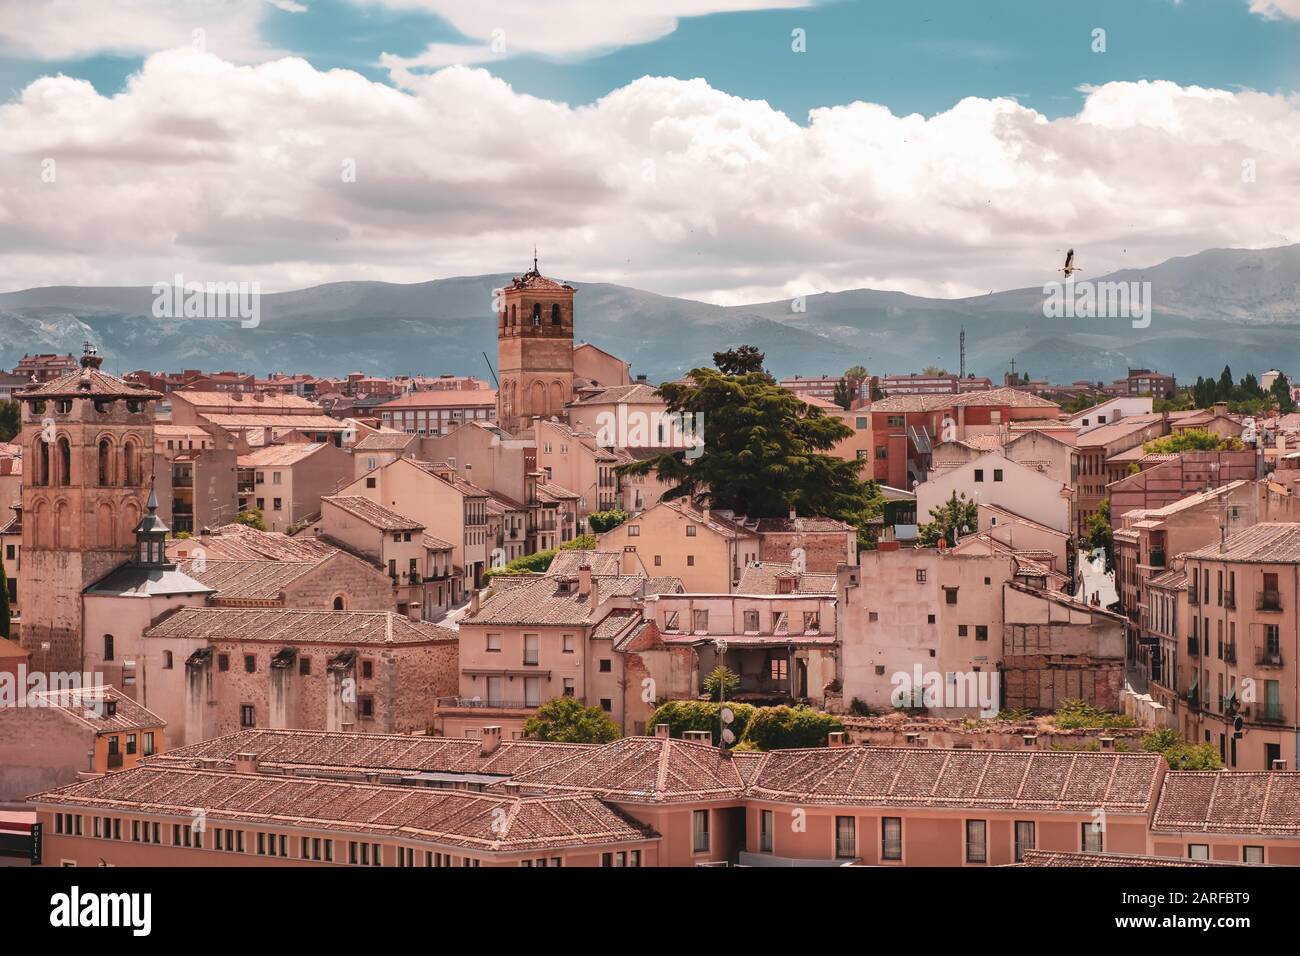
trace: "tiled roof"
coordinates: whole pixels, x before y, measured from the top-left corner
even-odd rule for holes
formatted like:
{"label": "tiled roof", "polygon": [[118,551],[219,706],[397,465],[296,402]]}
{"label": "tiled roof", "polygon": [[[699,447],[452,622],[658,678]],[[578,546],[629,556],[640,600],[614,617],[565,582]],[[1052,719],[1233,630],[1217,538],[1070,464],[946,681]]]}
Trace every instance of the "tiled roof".
{"label": "tiled roof", "polygon": [[113,377],[94,368],[81,368],[22,391],[14,391],[14,397],[20,399],[91,398],[123,398],[143,400],[162,399],[162,394],[138,384]]}
{"label": "tiled roof", "polygon": [[1300,562],[1300,523],[1290,522],[1277,522],[1257,524],[1228,537],[1222,546],[1215,544],[1187,553],[1185,558],[1257,563],[1285,563]]}
{"label": "tiled roof", "polygon": [[562,550],[557,552],[546,572],[547,577],[577,577],[580,565],[589,565],[593,576],[617,576],[621,574],[622,553],[614,551],[580,550]]}
{"label": "tiled roof", "polygon": [[327,558],[306,561],[230,560],[204,558],[203,560],[189,559],[178,563],[179,569],[201,583],[215,589],[217,593],[215,600],[276,600],[282,590],[304,575],[320,566]]}
{"label": "tiled roof", "polygon": [[292,466],[314,454],[325,446],[321,443],[286,443],[288,444],[268,445],[244,455],[238,456],[238,466],[243,467],[261,467]]}
{"label": "tiled roof", "polygon": [[[111,686],[39,692],[34,694],[46,705],[56,709],[79,724],[98,733],[124,732],[165,727],[166,721]],[[106,704],[113,701],[112,714]]]}
{"label": "tiled roof", "polygon": [[764,561],[751,563],[744,569],[740,581],[735,589],[735,593],[753,595],[774,595],[780,593],[777,583],[778,578],[794,576],[796,580],[793,590],[786,593],[807,594],[835,594],[837,578],[835,573],[794,572],[791,565]]}
{"label": "tiled roof", "polygon": [[418,436],[401,432],[377,431],[366,436],[352,447],[357,451],[392,451],[403,450],[416,441]]}
{"label": "tiled roof", "polygon": [[648,404],[663,405],[664,401],[655,388],[644,383],[634,383],[632,384],[606,387],[594,394],[581,399],[571,404],[578,406],[619,403],[632,404]]}
{"label": "tiled roof", "polygon": [[1153,832],[1223,834],[1300,837],[1300,771],[1246,772],[1229,771],[1201,772],[1170,772],[1166,777],[1152,821]]}
{"label": "tiled roof", "polygon": [[1161,416],[1156,414],[1148,415],[1143,414],[1124,417],[1119,421],[1094,428],[1080,436],[1077,441],[1077,445],[1082,448],[1103,446],[1134,432],[1143,429],[1160,420]]}
{"label": "tiled roof", "polygon": [[618,596],[631,597],[639,594],[648,579],[638,576],[617,576],[593,577],[590,594],[580,595],[573,581],[539,574],[535,579],[525,580],[501,590],[491,588],[491,595],[481,606],[477,615],[462,617],[462,624],[499,624],[581,626],[592,623],[592,611],[611,598]]}
{"label": "tiled roof", "polygon": [[641,610],[637,609],[627,609],[617,608],[610,611],[592,630],[591,637],[596,640],[613,640],[621,635],[629,628],[642,620]]}
{"label": "tiled roof", "polygon": [[340,495],[323,497],[322,504],[327,502],[363,522],[382,531],[409,531],[422,530],[424,525],[379,504],[363,496]]}
{"label": "tiled roof", "polygon": [[[660,502],[661,506],[676,512],[694,523],[706,526],[709,530],[727,537],[754,537],[757,533],[744,525],[743,520],[728,516],[716,511],[710,510],[707,521],[702,510],[682,500]],[[637,519],[633,518],[626,523],[635,523]]]}
{"label": "tiled roof", "polygon": [[312,536],[289,536],[279,532],[265,532],[237,523],[231,523],[211,530],[210,534],[199,534],[187,539],[173,539],[168,541],[167,554],[173,559],[195,555],[200,547],[208,559],[249,560],[279,560],[294,561],[317,560],[335,553],[338,549],[319,541]]}
{"label": "tiled roof", "polygon": [[1175,857],[1129,854],[1032,850],[1024,850],[1023,855],[1023,865],[1029,867],[1100,868],[1131,868],[1135,867],[1182,868],[1193,867],[1238,866],[1243,865],[1237,862],[1196,860],[1185,857]]}
{"label": "tiled roof", "polygon": [[145,765],[36,795],[31,802],[175,815],[189,817],[195,807],[203,807],[209,824],[229,822],[266,826],[327,826],[331,829],[488,852],[506,852],[645,841],[657,835],[589,795],[525,798],[425,787],[387,786],[283,776],[184,769]]}
{"label": "tiled roof", "polygon": [[522,290],[567,291],[576,292],[576,289],[572,286],[544,276],[535,268],[511,280],[510,289]]}
{"label": "tiled roof", "polygon": [[1173,568],[1154,576],[1147,581],[1147,586],[1177,591],[1186,590],[1188,586],[1188,579],[1185,569]]}
{"label": "tiled roof", "polygon": [[146,631],[144,636],[152,638],[181,638],[218,643],[228,641],[262,641],[278,643],[336,643],[352,645],[392,645],[457,640],[457,632],[443,625],[412,621],[403,615],[385,611],[347,611],[274,608],[247,608],[196,607],[179,609]]}
{"label": "tiled roof", "polygon": [[872,412],[925,412],[958,407],[997,407],[1040,408],[1047,412],[1059,411],[1058,404],[1023,390],[1006,387],[956,394],[922,394],[889,396],[866,407]]}
{"label": "tiled roof", "polygon": [[316,403],[298,395],[271,390],[261,391],[234,391],[191,389],[180,389],[171,393],[173,400],[180,400],[192,406],[200,413],[218,412],[225,413],[252,413],[272,411],[287,412],[295,411],[308,415],[320,412],[320,406]]}
{"label": "tiled roof", "polygon": [[516,774],[513,779],[527,792],[574,792],[593,793],[606,799],[632,803],[663,803],[739,797],[746,786],[733,756],[714,747],[675,739],[651,737],[630,737],[562,758],[548,765]]}
{"label": "tiled roof", "polygon": [[289,769],[317,768],[344,771],[383,771],[402,774],[431,773],[464,773],[509,775],[545,764],[595,745],[504,739],[493,753],[483,756],[479,739],[414,735],[387,735],[318,731],[254,729],[171,750],[150,759],[149,764],[198,768],[200,760],[218,760],[226,767],[233,767],[235,753],[256,753],[261,766]]}
{"label": "tiled roof", "polygon": [[1155,798],[1155,790],[1164,760],[1161,754],[949,750],[852,747],[772,751],[767,754],[748,795],[755,798],[806,803],[906,807],[958,807],[1055,812],[1091,813],[1098,809],[1114,813],[1145,813]]}
{"label": "tiled roof", "polygon": [[558,502],[581,499],[581,495],[566,489],[552,482],[538,481],[536,485],[536,497],[543,502]]}
{"label": "tiled roof", "polygon": [[836,519],[820,517],[807,517],[797,516],[793,518],[785,517],[771,517],[752,519],[744,522],[745,526],[753,529],[760,533],[847,533],[856,531],[852,526]]}
{"label": "tiled roof", "polygon": [[445,540],[426,533],[422,537],[422,544],[427,549],[437,551],[454,551],[455,545]]}
{"label": "tiled roof", "polygon": [[302,415],[259,413],[205,413],[201,414],[205,420],[223,429],[232,430],[267,427],[311,431],[344,431],[352,426],[323,414],[313,415]]}

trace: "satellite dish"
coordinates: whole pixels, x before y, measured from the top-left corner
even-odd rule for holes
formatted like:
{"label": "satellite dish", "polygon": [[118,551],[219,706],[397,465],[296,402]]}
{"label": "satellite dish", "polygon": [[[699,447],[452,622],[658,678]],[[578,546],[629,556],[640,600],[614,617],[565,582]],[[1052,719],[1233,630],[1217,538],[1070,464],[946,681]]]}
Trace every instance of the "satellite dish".
{"label": "satellite dish", "polygon": [[721,738],[724,743],[729,745],[735,742],[735,734],[729,729],[724,728],[721,734]]}
{"label": "satellite dish", "polygon": [[720,712],[721,719],[724,724],[731,724],[734,720],[734,714],[730,707],[723,707]]}

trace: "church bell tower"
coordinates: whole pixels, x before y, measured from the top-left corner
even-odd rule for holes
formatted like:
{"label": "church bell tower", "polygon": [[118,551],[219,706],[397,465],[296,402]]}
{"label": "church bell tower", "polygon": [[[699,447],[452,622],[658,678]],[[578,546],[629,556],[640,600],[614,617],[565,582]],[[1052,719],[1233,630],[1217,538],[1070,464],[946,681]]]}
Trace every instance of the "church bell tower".
{"label": "church bell tower", "polygon": [[529,431],[534,418],[564,417],[566,404],[571,400],[573,379],[574,287],[540,275],[535,255],[532,269],[514,280],[502,291],[498,325],[498,358],[500,381],[497,398],[497,422],[500,427],[514,435]]}

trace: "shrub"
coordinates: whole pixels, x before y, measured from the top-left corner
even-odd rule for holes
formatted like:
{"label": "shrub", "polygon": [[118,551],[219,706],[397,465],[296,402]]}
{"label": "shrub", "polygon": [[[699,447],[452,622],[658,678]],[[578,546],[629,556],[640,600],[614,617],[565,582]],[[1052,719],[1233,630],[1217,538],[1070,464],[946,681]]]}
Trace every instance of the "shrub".
{"label": "shrub", "polygon": [[1054,724],[1060,729],[1098,729],[1131,727],[1136,726],[1136,721],[1130,715],[1107,712],[1087,704],[1079,699],[1064,699],[1058,706],[1053,719]]}
{"label": "shrub", "polygon": [[606,743],[620,738],[621,734],[617,726],[604,711],[596,707],[586,707],[574,697],[559,697],[546,702],[525,722],[524,731],[526,737],[539,740],[572,743]]}
{"label": "shrub", "polygon": [[1171,770],[1217,770],[1221,768],[1221,761],[1217,749],[1210,743],[1190,744],[1173,728],[1160,728],[1144,736],[1141,742],[1142,751],[1163,753]]}
{"label": "shrub", "polygon": [[[709,731],[713,736],[713,743],[718,746],[721,727],[720,712],[723,704],[704,701],[667,701],[659,706],[652,715],[647,726],[647,733],[653,734],[655,724],[668,723],[670,736],[679,738],[687,731]],[[752,717],[758,708],[748,704],[728,702],[724,705],[732,710],[734,719],[730,727],[737,741],[741,740]]]}
{"label": "shrub", "polygon": [[255,529],[261,531],[266,531],[267,529],[263,513],[260,509],[253,507],[237,514],[234,519],[235,523],[241,524]]}
{"label": "shrub", "polygon": [[624,523],[630,516],[627,512],[621,509],[615,508],[604,511],[591,513],[588,517],[588,525],[594,533],[604,533]]}
{"label": "shrub", "polygon": [[740,742],[753,744],[758,750],[770,750],[827,746],[829,732],[844,730],[844,725],[837,717],[819,712],[800,704],[794,707],[782,706],[758,708],[749,722]]}
{"label": "shrub", "polygon": [[864,701],[856,696],[851,702],[849,710],[853,715],[861,717],[869,717],[872,715],[869,707]]}

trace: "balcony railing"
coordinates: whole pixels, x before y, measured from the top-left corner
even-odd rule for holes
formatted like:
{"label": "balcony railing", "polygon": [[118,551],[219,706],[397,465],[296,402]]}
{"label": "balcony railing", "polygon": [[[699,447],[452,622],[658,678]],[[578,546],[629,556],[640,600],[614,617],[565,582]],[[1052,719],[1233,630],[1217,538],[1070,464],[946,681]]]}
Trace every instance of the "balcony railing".
{"label": "balcony railing", "polygon": [[1255,664],[1258,666],[1265,667],[1283,667],[1283,660],[1279,649],[1272,649],[1265,647],[1257,651]]}
{"label": "balcony railing", "polygon": [[1194,636],[1188,636],[1188,655],[1194,657],[1199,657],[1200,655],[1199,639]]}
{"label": "balcony railing", "polygon": [[1286,721],[1280,707],[1261,707],[1254,717],[1258,722],[1269,723],[1282,723]]}
{"label": "balcony railing", "polygon": [[536,708],[541,705],[541,701],[529,702],[523,699],[493,699],[473,697],[441,697],[436,699],[436,707],[445,708],[486,709],[527,709]]}
{"label": "balcony railing", "polygon": [[1223,655],[1224,661],[1228,663],[1236,663],[1237,659],[1237,655],[1236,648],[1234,644],[1229,643],[1224,646]]}
{"label": "balcony railing", "polygon": [[1261,611],[1280,612],[1282,609],[1280,597],[1280,592],[1275,590],[1265,590],[1258,593],[1256,604],[1256,609]]}
{"label": "balcony railing", "polygon": [[1224,593],[1223,598],[1223,606],[1227,609],[1234,610],[1236,609],[1235,596],[1234,592],[1229,591]]}

